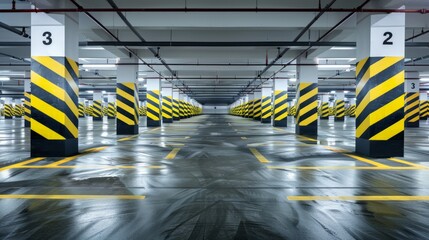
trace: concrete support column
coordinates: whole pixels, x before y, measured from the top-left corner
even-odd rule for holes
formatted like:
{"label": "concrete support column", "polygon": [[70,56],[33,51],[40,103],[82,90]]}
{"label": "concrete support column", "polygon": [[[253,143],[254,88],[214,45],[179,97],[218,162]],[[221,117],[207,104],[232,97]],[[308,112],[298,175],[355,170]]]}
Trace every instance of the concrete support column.
{"label": "concrete support column", "polygon": [[[139,112],[138,81],[137,73],[138,71],[138,65],[119,65],[117,69],[116,101],[116,119],[117,135],[133,135],[138,134],[139,130]],[[130,58],[124,58],[120,59],[119,63],[127,64],[128,63],[133,64],[138,63],[138,59],[134,57]],[[149,80],[147,80],[148,84],[149,86]]]}
{"label": "concrete support column", "polygon": [[356,79],[357,83],[356,92],[357,97],[356,120],[356,152],[371,157],[386,157],[403,156],[404,152],[404,78],[405,26],[405,13],[392,13],[390,14],[370,15],[358,23],[357,42],[357,54]]}
{"label": "concrete support column", "polygon": [[93,113],[93,121],[103,121],[103,101],[104,103],[103,94],[102,92],[94,92],[93,95],[93,109],[92,107]]}
{"label": "concrete support column", "polygon": [[287,101],[288,97],[288,80],[286,79],[274,79],[274,89],[273,110],[273,126],[278,127],[287,127],[288,105]]}
{"label": "concrete support column", "polygon": [[420,93],[420,120],[427,120],[429,113],[429,107],[428,96],[427,92],[422,92],[424,93]]}
{"label": "concrete support column", "polygon": [[78,59],[78,22],[79,18],[77,13],[58,13],[53,14],[39,13],[32,13],[31,16],[31,92],[31,157],[38,157],[42,156],[51,157],[60,157],[74,155],[78,153],[78,96],[79,92],[78,83],[79,74]]}
{"label": "concrete support column", "polygon": [[178,89],[174,89],[173,92],[173,121],[179,121],[180,119],[180,112],[179,95],[179,91]]}
{"label": "concrete support column", "polygon": [[262,91],[261,110],[261,123],[271,123],[272,107],[272,87],[262,87]]}
{"label": "concrete support column", "polygon": [[12,98],[5,98],[4,103],[4,111],[5,119],[12,119],[13,117],[13,109]]}
{"label": "concrete support column", "polygon": [[108,95],[108,106],[107,113],[108,119],[115,119],[116,117],[116,96],[114,95]]}
{"label": "concrete support column", "polygon": [[350,98],[349,101],[350,104],[348,112],[349,112],[349,116],[351,117],[355,117],[356,105],[356,99],[354,98]]}
{"label": "concrete support column", "polygon": [[[318,121],[317,112],[317,106],[318,85],[317,66],[298,66],[297,69],[298,76],[297,85],[297,96],[296,129],[296,134],[303,135],[313,136],[317,136],[317,119]],[[314,64],[317,62],[313,59],[309,59],[301,58],[298,60],[298,64],[303,63]]]}
{"label": "concrete support column", "polygon": [[13,111],[15,118],[22,118],[22,100],[20,99],[14,99],[14,107]]}
{"label": "concrete support column", "polygon": [[329,119],[329,95],[321,95],[320,98],[321,102],[320,111],[320,119]]}
{"label": "concrete support column", "polygon": [[78,98],[78,112],[79,112],[78,114],[79,118],[84,118],[85,116],[85,99],[83,98]]}
{"label": "concrete support column", "polygon": [[406,78],[404,86],[405,94],[404,113],[405,111],[405,127],[410,128],[419,128],[420,112],[420,107],[419,109],[420,102],[419,98],[420,96],[419,89],[420,91],[419,82],[419,72],[406,72]]}
{"label": "concrete support column", "polygon": [[345,103],[344,99],[345,95],[344,92],[339,92],[335,94],[335,108],[334,106],[335,112],[335,121],[338,122],[344,122],[345,112]]}
{"label": "concrete support column", "polygon": [[253,115],[253,119],[259,121],[261,120],[261,103],[262,94],[261,89],[257,89],[254,93],[254,104]]}
{"label": "concrete support column", "polygon": [[163,123],[173,123],[173,88],[171,87],[163,87],[162,90],[162,113]]}
{"label": "concrete support column", "polygon": [[245,117],[248,118],[253,118],[253,110],[254,98],[254,94],[252,93],[248,94],[247,95],[247,108]]}
{"label": "concrete support column", "polygon": [[160,93],[161,86],[160,83],[161,83],[160,79],[147,79],[147,126],[150,127],[157,127],[161,126],[162,121]]}
{"label": "concrete support column", "polygon": [[31,125],[31,80],[25,80],[24,83],[24,113],[25,123],[25,127],[30,127]]}

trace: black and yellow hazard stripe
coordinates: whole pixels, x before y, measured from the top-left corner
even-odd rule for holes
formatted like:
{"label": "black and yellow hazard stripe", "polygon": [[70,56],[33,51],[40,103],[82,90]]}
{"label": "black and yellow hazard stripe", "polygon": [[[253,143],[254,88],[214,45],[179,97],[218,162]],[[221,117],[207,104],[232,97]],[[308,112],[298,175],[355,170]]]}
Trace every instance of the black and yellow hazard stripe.
{"label": "black and yellow hazard stripe", "polygon": [[318,90],[317,83],[300,83],[297,88],[299,92],[299,97],[297,101],[296,120],[296,133],[302,135],[317,136],[317,122],[318,118],[317,111],[318,104],[317,103],[317,98]]}
{"label": "black and yellow hazard stripe", "polygon": [[288,96],[287,91],[281,90],[275,90],[274,93],[273,115],[273,126],[278,127],[285,127],[287,126],[288,106],[287,100]]}
{"label": "black and yellow hazard stripe", "polygon": [[15,118],[21,118],[24,114],[22,105],[18,104],[15,104],[15,106],[13,110]]}
{"label": "black and yellow hazard stripe", "polygon": [[179,108],[179,115],[180,119],[182,119],[186,118],[185,113],[185,111],[183,103],[184,103],[183,100],[178,100]]}
{"label": "black and yellow hazard stripe", "polygon": [[356,152],[372,157],[384,157],[403,156],[404,146],[404,62],[402,57],[369,57],[358,62],[356,69],[357,78],[356,96],[357,94],[356,121]]}
{"label": "black and yellow hazard stripe", "polygon": [[31,98],[31,156],[69,156],[78,153],[78,97],[79,91],[78,84],[79,70],[78,65],[74,60],[64,57],[36,56],[32,57],[31,70],[31,81],[32,87]]}
{"label": "black and yellow hazard stripe", "polygon": [[294,116],[292,117],[296,118],[296,106],[291,106],[293,107],[290,107],[288,112],[288,116]]}
{"label": "black and yellow hazard stripe", "polygon": [[320,119],[329,119],[329,103],[327,102],[322,102],[320,109]]}
{"label": "black and yellow hazard stripe", "polygon": [[248,105],[248,109],[246,117],[249,118],[253,118],[254,101],[255,100],[249,100]]}
{"label": "black and yellow hazard stripe", "polygon": [[94,100],[93,103],[93,120],[96,121],[101,121],[103,120],[103,116],[102,101],[100,100]]}
{"label": "black and yellow hazard stripe", "polygon": [[189,103],[185,101],[184,104],[186,118],[187,116],[188,118],[191,117],[190,108],[189,107]]}
{"label": "black and yellow hazard stripe", "polygon": [[4,113],[5,119],[12,119],[13,117],[13,108],[12,104],[5,104],[4,107]]}
{"label": "black and yellow hazard stripe", "polygon": [[81,118],[85,117],[85,108],[84,103],[78,103],[79,118]]}
{"label": "black and yellow hazard stripe", "polygon": [[112,119],[116,118],[116,107],[114,102],[109,102],[108,105],[107,109],[107,113],[108,119]]}
{"label": "black and yellow hazard stripe", "polygon": [[180,119],[180,111],[179,100],[177,99],[172,99],[173,105],[173,120],[175,121],[179,121]]}
{"label": "black and yellow hazard stripe", "polygon": [[427,120],[429,115],[429,101],[427,100],[423,100],[421,101],[420,102],[420,120]]}
{"label": "black and yellow hazard stripe", "polygon": [[255,99],[254,106],[253,115],[253,119],[259,121],[261,120],[261,110],[262,112],[261,103],[261,99]]}
{"label": "black and yellow hazard stripe", "polygon": [[151,91],[147,91],[147,126],[150,127],[156,127],[161,126],[161,119],[162,117],[161,113],[160,92],[159,90],[149,90]]}
{"label": "black and yellow hazard stripe", "polygon": [[335,114],[335,121],[344,121],[345,113],[345,104],[344,100],[337,100],[336,99],[334,108]]}
{"label": "black and yellow hazard stripe", "polygon": [[263,96],[261,102],[261,123],[271,123],[272,109],[271,96]]}
{"label": "black and yellow hazard stripe", "polygon": [[419,103],[419,92],[415,92],[411,93],[405,93],[405,110],[404,108],[405,114],[405,127],[419,127],[420,114]]}
{"label": "black and yellow hazard stripe", "polygon": [[124,82],[120,83],[117,83],[116,92],[116,108],[117,130],[117,135],[123,135],[138,134],[139,120],[138,106],[139,101],[138,96],[138,89],[137,85],[133,82]]}
{"label": "black and yellow hazard stripe", "polygon": [[171,96],[163,96],[162,99],[162,115],[163,123],[172,123],[173,121],[173,101]]}
{"label": "black and yellow hazard stripe", "polygon": [[29,92],[25,92],[24,95],[24,111],[25,127],[30,127],[31,125],[31,93]]}
{"label": "black and yellow hazard stripe", "polygon": [[348,108],[348,113],[347,115],[351,117],[355,117],[355,114],[356,106],[357,105],[353,104]]}

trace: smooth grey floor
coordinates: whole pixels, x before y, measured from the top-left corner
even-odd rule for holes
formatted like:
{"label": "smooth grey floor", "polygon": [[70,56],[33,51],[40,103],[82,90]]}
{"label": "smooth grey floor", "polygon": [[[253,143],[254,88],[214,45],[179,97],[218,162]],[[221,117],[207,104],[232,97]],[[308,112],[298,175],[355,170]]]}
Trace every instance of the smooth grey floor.
{"label": "smooth grey floor", "polygon": [[[294,135],[293,119],[289,116],[289,128],[277,128],[249,119],[225,115],[202,115],[156,128],[141,127],[139,136],[116,136],[114,119],[94,123],[89,119],[80,119],[79,136],[81,155],[71,159],[49,158],[15,168],[9,166],[29,159],[29,130],[23,127],[23,120],[0,120],[0,196],[5,199],[0,200],[0,239],[429,239],[429,201],[408,201],[312,200],[301,201],[289,200],[294,196],[318,197],[323,196],[429,196],[429,123],[422,121],[420,129],[406,129],[406,156],[395,160],[366,158],[354,154],[354,119],[349,118],[343,123],[334,123],[333,119],[320,121],[319,134],[317,140]],[[69,200],[13,199],[11,195],[26,196],[31,194],[51,196],[62,195],[73,196]],[[123,196],[145,196],[145,199],[81,199],[86,195]],[[65,162],[53,167],[49,165],[58,161]],[[171,150],[178,152],[173,156]]]}

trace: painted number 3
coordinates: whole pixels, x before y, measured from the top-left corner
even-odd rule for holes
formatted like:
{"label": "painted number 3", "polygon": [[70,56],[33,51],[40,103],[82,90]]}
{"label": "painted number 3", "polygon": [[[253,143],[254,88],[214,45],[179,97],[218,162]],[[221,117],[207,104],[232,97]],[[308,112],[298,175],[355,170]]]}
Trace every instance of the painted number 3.
{"label": "painted number 3", "polygon": [[45,45],[51,45],[52,43],[52,33],[48,31],[45,32],[41,35],[46,38],[41,42]]}
{"label": "painted number 3", "polygon": [[393,36],[393,33],[391,32],[386,32],[382,35],[387,38],[383,41],[383,45],[393,45],[393,43],[394,42],[390,41]]}
{"label": "painted number 3", "polygon": [[411,89],[415,89],[415,83],[411,83]]}

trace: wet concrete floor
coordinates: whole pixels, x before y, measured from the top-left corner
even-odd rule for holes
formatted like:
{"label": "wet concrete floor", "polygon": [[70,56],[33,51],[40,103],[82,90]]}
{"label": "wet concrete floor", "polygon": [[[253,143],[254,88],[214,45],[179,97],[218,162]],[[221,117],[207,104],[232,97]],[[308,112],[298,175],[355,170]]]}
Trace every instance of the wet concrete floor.
{"label": "wet concrete floor", "polygon": [[404,158],[372,159],[354,154],[354,119],[346,119],[345,123],[334,123],[333,119],[320,121],[318,140],[294,135],[293,119],[289,117],[289,128],[276,128],[248,119],[224,115],[202,115],[157,128],[141,127],[139,136],[116,136],[114,119],[93,123],[89,118],[80,120],[80,155],[67,158],[29,158],[29,130],[23,127],[23,120],[0,120],[0,239],[429,239],[429,123],[421,121],[420,129],[407,129],[405,154]]}

